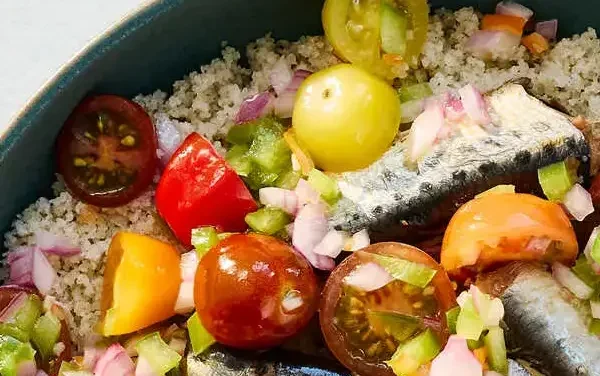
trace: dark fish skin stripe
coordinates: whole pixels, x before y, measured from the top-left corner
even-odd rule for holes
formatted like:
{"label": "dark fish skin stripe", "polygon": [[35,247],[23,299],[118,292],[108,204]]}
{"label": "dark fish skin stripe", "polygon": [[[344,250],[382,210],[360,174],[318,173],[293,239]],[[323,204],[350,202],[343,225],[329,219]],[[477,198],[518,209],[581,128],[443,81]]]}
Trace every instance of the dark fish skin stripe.
{"label": "dark fish skin stripe", "polygon": [[[513,116],[506,120],[506,115],[491,115],[495,125],[486,128],[487,135],[470,139],[456,136],[435,146],[431,153],[420,162],[417,171],[409,169],[404,164],[404,145],[400,143],[393,146],[381,159],[365,170],[340,174],[338,181],[344,196],[334,209],[330,223],[331,227],[352,232],[368,227],[375,241],[399,239],[418,233],[431,226],[436,227],[448,220],[457,208],[476,194],[499,184],[514,184],[522,179],[526,187],[539,192],[539,185],[531,179],[541,167],[573,157],[581,161],[580,173],[587,178],[589,169],[589,148],[582,133],[563,115],[530,96],[519,85],[509,85],[491,94],[493,98],[507,99],[521,104],[525,101],[528,105],[515,116],[522,116],[524,120],[514,121]],[[504,112],[501,107],[497,113]]]}
{"label": "dark fish skin stripe", "polygon": [[350,376],[350,372],[333,360],[325,358],[308,356],[300,353],[281,350],[277,349],[258,354],[245,351],[236,351],[227,349],[216,344],[202,354],[195,356],[189,354],[187,358],[187,376],[194,376]]}

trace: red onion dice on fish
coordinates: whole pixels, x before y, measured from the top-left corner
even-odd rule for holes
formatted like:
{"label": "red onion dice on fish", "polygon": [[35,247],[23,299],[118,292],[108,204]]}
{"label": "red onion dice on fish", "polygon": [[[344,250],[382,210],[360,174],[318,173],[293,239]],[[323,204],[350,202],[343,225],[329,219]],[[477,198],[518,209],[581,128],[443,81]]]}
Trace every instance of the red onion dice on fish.
{"label": "red onion dice on fish", "polygon": [[466,340],[459,336],[451,335],[443,351],[433,360],[431,365],[430,376],[447,376],[451,375],[472,376],[481,376],[483,371],[482,366],[472,353],[468,348]]}
{"label": "red onion dice on fish", "polygon": [[98,360],[94,368],[94,376],[100,376],[129,375],[133,375],[135,370],[135,365],[124,349],[120,344],[116,343],[106,349],[106,350]]}
{"label": "red onion dice on fish", "polygon": [[557,281],[566,288],[577,297],[580,299],[589,299],[594,291],[593,289],[586,284],[580,279],[566,266],[557,262],[552,265],[552,274]]}
{"label": "red onion dice on fish", "polygon": [[348,285],[356,288],[362,291],[369,292],[382,288],[393,280],[392,276],[384,269],[379,265],[373,262],[371,262],[360,265],[344,278],[344,283]]}
{"label": "red onion dice on fish", "polygon": [[407,145],[408,160],[414,163],[431,149],[436,139],[438,132],[443,126],[445,122],[443,107],[438,100],[427,99],[424,112],[417,117],[413,123],[408,138]]}
{"label": "red onion dice on fish", "polygon": [[293,191],[280,188],[272,187],[267,187],[259,189],[259,199],[261,204],[274,207],[279,208],[292,215],[294,215],[298,208],[298,198],[297,194]]}
{"label": "red onion dice on fish", "polygon": [[325,270],[331,270],[335,267],[335,263],[333,259],[327,256],[319,255],[314,252],[315,247],[318,245],[328,232],[328,223],[325,212],[325,207],[321,204],[310,203],[304,206],[300,209],[294,222],[294,228],[292,238],[292,243],[295,249],[305,257],[314,268]]}
{"label": "red onion dice on fish", "polygon": [[578,221],[582,221],[590,214],[594,212],[594,208],[592,200],[591,194],[579,184],[576,184],[566,193],[562,203],[571,215]]}
{"label": "red onion dice on fish", "polygon": [[194,250],[181,254],[181,260],[180,264],[182,281],[175,305],[175,312],[181,314],[192,312],[194,309],[194,280],[196,271],[199,261],[197,254]]}
{"label": "red onion dice on fish", "polygon": [[344,247],[347,240],[347,236],[344,232],[335,230],[330,230],[325,236],[317,245],[314,250],[315,253],[320,255],[327,256],[332,258],[336,258],[342,251]]}
{"label": "red onion dice on fish", "polygon": [[472,85],[469,84],[458,90],[465,112],[477,125],[487,125],[492,121],[488,113],[487,106],[481,93]]}

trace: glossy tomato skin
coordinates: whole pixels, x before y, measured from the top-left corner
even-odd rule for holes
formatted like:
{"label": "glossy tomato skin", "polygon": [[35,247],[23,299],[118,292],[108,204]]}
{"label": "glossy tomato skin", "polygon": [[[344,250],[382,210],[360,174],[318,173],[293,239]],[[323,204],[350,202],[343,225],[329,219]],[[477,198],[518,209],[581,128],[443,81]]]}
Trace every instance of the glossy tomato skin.
{"label": "glossy tomato skin", "polygon": [[[138,197],[151,183],[156,170],[158,161],[156,153],[158,146],[157,138],[151,118],[140,105],[125,98],[113,95],[99,95],[86,98],[76,107],[66,121],[58,137],[56,145],[57,161],[57,170],[63,176],[67,189],[76,197],[87,203],[101,207],[115,207],[123,205]],[[97,147],[91,146],[88,140],[83,137],[81,127],[92,116],[100,113],[113,114],[126,121],[134,128],[139,136],[139,144],[131,151],[118,151],[114,153],[114,159],[119,159],[130,168],[136,171],[136,176],[133,182],[123,189],[111,191],[104,193],[91,192],[85,183],[76,178],[76,170],[73,164],[73,157],[82,152],[96,151]]]}
{"label": "glossy tomato skin", "polygon": [[[512,261],[530,261],[561,262],[568,265],[574,262],[579,250],[575,232],[568,217],[559,205],[532,195],[515,193],[500,193],[481,196],[466,203],[455,213],[446,229],[441,250],[441,263],[450,275],[457,277],[464,276],[467,267],[476,272],[481,271],[500,264]],[[543,249],[538,251],[527,249],[528,243],[532,237],[547,239],[560,244],[549,252]]]}
{"label": "glossy tomato skin", "polygon": [[[62,361],[70,361],[72,356],[72,342],[70,336],[68,325],[64,311],[56,305],[51,308],[53,313],[60,319],[61,325],[61,329],[59,337],[59,342],[62,342],[65,346],[65,348],[58,358],[50,360],[52,362],[44,362],[37,358],[38,365],[47,372],[51,376],[58,376],[60,367]],[[14,297],[21,293],[40,295],[35,289],[14,285],[5,285],[0,287],[0,313],[7,307]]]}
{"label": "glossy tomato skin", "polygon": [[[196,309],[205,328],[221,343],[232,347],[244,349],[265,349],[279,344],[306,326],[315,312],[318,302],[318,290],[316,278],[311,267],[306,260],[294,252],[292,248],[282,241],[269,236],[254,234],[237,234],[229,237],[210,250],[202,259],[197,269],[194,292]],[[291,295],[301,299],[302,304],[291,310],[286,310],[282,302]]]}
{"label": "glossy tomato skin", "polygon": [[220,231],[229,232],[241,232],[248,228],[244,220],[245,215],[256,210],[257,206],[251,194],[239,176],[214,149],[208,140],[196,133],[192,133],[184,141],[174,154],[163,172],[156,191],[156,202],[157,210],[183,244],[190,246],[192,229],[203,226],[216,226]]}
{"label": "glossy tomato skin", "polygon": [[360,357],[353,355],[349,348],[345,333],[335,324],[336,308],[343,292],[343,279],[360,265],[370,261],[364,257],[371,253],[395,257],[422,264],[437,270],[437,273],[429,284],[435,287],[435,295],[439,309],[438,315],[439,321],[437,328],[433,328],[444,345],[449,335],[445,318],[445,312],[456,306],[456,293],[448,276],[441,266],[431,257],[419,249],[406,244],[390,242],[385,242],[372,245],[348,257],[334,269],[327,281],[321,295],[319,314],[321,329],[328,347],[337,359],[346,367],[358,375],[389,376],[395,376],[393,371],[382,362],[377,363],[369,362]]}

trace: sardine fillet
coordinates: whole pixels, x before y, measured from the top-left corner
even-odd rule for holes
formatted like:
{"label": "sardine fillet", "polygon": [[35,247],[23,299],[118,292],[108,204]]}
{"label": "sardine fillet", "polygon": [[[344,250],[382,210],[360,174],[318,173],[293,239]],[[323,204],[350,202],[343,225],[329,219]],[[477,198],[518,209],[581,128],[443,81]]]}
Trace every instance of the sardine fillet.
{"label": "sardine fillet", "polygon": [[[492,123],[482,131],[457,135],[434,146],[431,152],[419,162],[417,170],[405,168],[405,145],[401,142],[396,143],[382,158],[366,169],[339,174],[338,181],[343,197],[333,210],[330,225],[335,228],[352,231],[368,228],[375,233],[394,231],[394,227],[428,223],[431,219],[433,210],[443,205],[443,216],[449,217],[461,203],[469,199],[475,194],[496,184],[511,183],[519,173],[535,172],[539,168],[572,157],[588,162],[589,149],[583,135],[565,115],[547,106],[527,93],[521,85],[509,84],[486,96]],[[443,202],[452,196],[451,204]]]}

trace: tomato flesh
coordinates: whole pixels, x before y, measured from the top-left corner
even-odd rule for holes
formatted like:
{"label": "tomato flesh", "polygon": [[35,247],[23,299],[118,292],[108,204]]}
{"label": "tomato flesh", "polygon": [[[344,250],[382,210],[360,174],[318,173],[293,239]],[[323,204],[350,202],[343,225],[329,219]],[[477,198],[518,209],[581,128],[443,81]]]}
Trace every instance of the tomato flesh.
{"label": "tomato flesh", "polygon": [[245,349],[262,349],[277,345],[296,333],[308,323],[316,310],[318,295],[318,289],[315,275],[307,261],[296,253],[285,243],[272,237],[255,234],[237,234],[229,237],[210,250],[202,259],[197,269],[194,292],[196,309],[203,324],[218,342],[233,347]]}
{"label": "tomato flesh", "polygon": [[157,139],[151,119],[138,104],[121,97],[110,95],[103,95],[88,98],[81,102],[66,121],[57,141],[57,153],[58,171],[64,178],[66,186],[77,198],[96,206],[111,207],[123,205],[137,197],[150,185],[157,166]]}
{"label": "tomato flesh", "polygon": [[213,226],[224,232],[241,232],[248,228],[244,220],[245,215],[256,210],[257,206],[250,192],[237,174],[216,151],[208,140],[196,133],[192,133],[184,141],[174,154],[165,169],[158,184],[156,191],[156,206],[159,213],[167,223],[181,242],[187,246],[191,246],[191,231],[195,228],[205,226]]}
{"label": "tomato flesh", "polygon": [[[577,239],[569,218],[558,204],[527,194],[500,193],[481,196],[466,203],[453,216],[445,232],[441,253],[441,263],[449,274],[456,276],[465,275],[464,271],[469,268],[475,273],[502,263],[513,261],[530,261],[561,262],[569,265],[574,262],[578,252]],[[546,247],[534,247],[538,243],[545,243]]]}
{"label": "tomato flesh", "polygon": [[[332,272],[323,291],[320,306],[320,323],[328,347],[340,362],[356,374],[394,376],[393,371],[383,362],[388,360],[402,342],[381,328],[381,323],[376,318],[378,313],[393,313],[418,318],[421,323],[418,331],[427,327],[433,330],[443,344],[449,338],[444,313],[456,305],[456,295],[448,276],[437,262],[417,248],[399,243],[378,243],[352,255],[345,260]],[[357,290],[344,284],[344,278],[361,265],[372,261],[372,253],[398,258],[425,265],[438,271],[429,285],[422,289],[399,281],[393,281],[382,288],[371,292],[365,292]]]}

